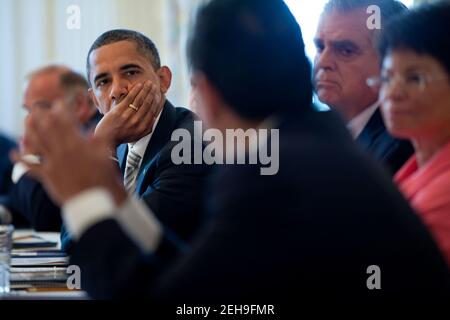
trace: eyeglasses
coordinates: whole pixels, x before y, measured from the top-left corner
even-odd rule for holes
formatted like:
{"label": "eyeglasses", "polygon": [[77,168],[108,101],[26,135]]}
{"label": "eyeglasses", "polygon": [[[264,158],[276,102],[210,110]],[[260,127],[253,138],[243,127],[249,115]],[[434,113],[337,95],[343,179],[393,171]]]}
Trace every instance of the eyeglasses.
{"label": "eyeglasses", "polygon": [[421,92],[425,90],[431,83],[439,81],[449,79],[445,76],[434,76],[417,73],[412,73],[405,76],[403,75],[384,75],[371,77],[366,80],[367,85],[370,87],[391,86],[395,80],[399,81],[401,85],[405,88],[410,91],[417,91]]}

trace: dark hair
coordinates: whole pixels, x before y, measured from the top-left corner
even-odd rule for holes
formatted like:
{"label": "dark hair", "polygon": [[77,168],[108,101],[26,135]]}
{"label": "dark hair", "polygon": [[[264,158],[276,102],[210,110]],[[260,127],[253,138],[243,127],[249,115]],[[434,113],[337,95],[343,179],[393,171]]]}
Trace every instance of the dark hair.
{"label": "dark hair", "polygon": [[440,3],[424,5],[412,10],[407,14],[398,17],[392,20],[389,25],[389,32],[383,33],[379,44],[379,51],[382,59],[391,51],[397,49],[409,49],[414,51],[419,54],[427,54],[438,60],[450,76],[450,38],[447,33],[450,29],[450,3],[441,2]]}
{"label": "dark hair", "polygon": [[88,51],[86,67],[87,65],[87,78],[90,84],[90,67],[89,58],[92,52],[93,51],[103,46],[121,41],[130,41],[135,43],[139,52],[144,55],[148,57],[150,62],[155,69],[155,70],[159,69],[161,65],[159,53],[154,42],[144,35],[136,31],[123,29],[114,29],[106,32],[99,36],[94,42]]}
{"label": "dark hair", "polygon": [[226,102],[241,116],[252,119],[262,119],[275,112],[283,112],[310,108],[312,99],[311,66],[306,56],[300,27],[283,0],[237,0],[219,1],[215,0],[204,6],[199,10],[193,32],[188,45],[188,57],[191,70],[203,72],[221,94]]}

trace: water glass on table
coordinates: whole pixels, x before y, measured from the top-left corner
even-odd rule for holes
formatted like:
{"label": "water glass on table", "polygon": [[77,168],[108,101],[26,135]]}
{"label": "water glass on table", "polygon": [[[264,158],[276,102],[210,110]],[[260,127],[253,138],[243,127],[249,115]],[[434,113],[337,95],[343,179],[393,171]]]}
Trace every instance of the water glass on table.
{"label": "water glass on table", "polygon": [[9,293],[10,291],[10,276],[11,254],[13,242],[13,233],[14,229],[13,225],[0,225],[0,297]]}

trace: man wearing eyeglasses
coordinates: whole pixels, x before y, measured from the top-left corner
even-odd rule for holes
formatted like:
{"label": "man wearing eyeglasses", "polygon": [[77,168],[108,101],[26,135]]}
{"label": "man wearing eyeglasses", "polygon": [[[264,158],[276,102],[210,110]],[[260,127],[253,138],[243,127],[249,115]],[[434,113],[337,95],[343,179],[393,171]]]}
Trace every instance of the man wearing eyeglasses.
{"label": "man wearing eyeglasses", "polygon": [[[88,84],[85,78],[64,65],[48,65],[33,71],[28,77],[23,99],[23,106],[27,113],[25,123],[31,119],[41,119],[41,114],[53,110],[55,105],[64,101],[71,114],[78,124],[81,131],[87,133],[93,130],[101,118],[87,92]],[[9,177],[12,182],[7,196],[0,199],[0,206],[12,213],[13,222],[16,227],[31,227],[39,231],[59,231],[61,227],[60,208],[50,198],[40,181],[30,175],[27,168],[20,164],[15,164]],[[24,157],[36,159],[37,151],[28,145],[28,133],[24,132],[21,145],[21,152]],[[7,157],[8,152],[4,151]]]}
{"label": "man wearing eyeglasses", "polygon": [[326,4],[322,14],[314,41],[317,49],[314,70],[314,84],[319,100],[340,113],[343,117],[354,139],[393,175],[403,165],[413,152],[412,146],[408,142],[393,138],[386,130],[379,108],[378,96],[379,86],[370,86],[374,81],[368,83],[367,79],[378,76],[380,72],[380,64],[376,46],[377,39],[381,30],[370,30],[367,22],[371,14],[367,12],[367,8],[372,5],[379,6],[381,15],[381,29],[391,17],[408,10],[400,1],[392,0],[331,0]]}

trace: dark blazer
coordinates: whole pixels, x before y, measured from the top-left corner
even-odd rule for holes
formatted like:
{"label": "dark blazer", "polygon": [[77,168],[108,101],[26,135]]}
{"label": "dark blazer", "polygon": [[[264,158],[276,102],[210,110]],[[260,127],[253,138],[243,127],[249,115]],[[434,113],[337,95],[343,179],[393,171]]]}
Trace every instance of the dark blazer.
{"label": "dark blazer", "polygon": [[[181,303],[224,303],[235,302],[274,303],[291,299],[303,302],[309,299],[324,301],[329,297],[345,299],[367,299],[372,302],[381,297],[398,298],[448,293],[448,270],[430,235],[391,181],[365,153],[356,148],[345,127],[332,113],[311,112],[303,114],[294,114],[283,117],[279,126],[279,173],[272,176],[261,176],[259,165],[225,165],[220,167],[212,178],[206,203],[208,223],[198,234],[193,246],[168,267],[160,260],[157,252],[164,249],[170,239],[164,239],[155,254],[144,255],[114,220],[105,220],[93,226],[83,234],[72,254],[71,263],[81,266],[82,274],[82,286],[93,298],[144,297]],[[368,278],[367,267],[377,265],[381,270],[382,291],[369,290],[365,284]]]}
{"label": "dark blazer", "polygon": [[[147,205],[166,228],[166,232],[173,234],[172,239],[180,243],[186,243],[190,241],[192,236],[197,230],[203,221],[203,213],[202,202],[204,189],[209,167],[202,164],[184,164],[176,165],[172,162],[171,155],[172,149],[179,141],[171,141],[172,132],[177,129],[186,129],[194,137],[194,122],[197,118],[194,113],[185,108],[175,107],[167,100],[158,123],[146,149],[137,178],[136,192],[139,197],[143,198]],[[128,148],[128,144],[121,144],[117,150],[117,154],[122,175],[125,171]],[[63,228],[61,236],[63,249],[70,252],[73,244],[69,241],[71,236]]]}
{"label": "dark blazer", "polygon": [[[176,108],[167,100],[158,123],[146,149],[136,181],[136,192],[139,197],[143,198],[148,206],[163,223],[184,239],[188,241],[202,220],[202,202],[208,167],[202,164],[186,164],[176,165],[172,162],[171,155],[172,149],[179,141],[171,141],[172,132],[177,129],[186,129],[194,138],[194,121],[198,119],[194,113],[184,108]],[[128,148],[128,144],[121,144],[118,149],[117,154],[122,174],[125,170]]]}
{"label": "dark blazer", "polygon": [[378,161],[384,166],[391,175],[394,175],[413,154],[414,150],[410,142],[406,140],[397,139],[391,136],[385,127],[381,112],[378,108],[368,122],[361,133],[357,138],[356,141]]}
{"label": "dark blazer", "polygon": [[[13,185],[7,197],[1,200],[0,203],[6,206],[13,214],[13,222],[16,227],[31,227],[38,231],[60,231],[62,223],[59,206],[53,202],[40,182],[26,174],[21,177],[17,183]],[[83,126],[83,131],[92,130],[102,118],[101,114],[97,111]]]}
{"label": "dark blazer", "polygon": [[11,178],[12,164],[9,158],[9,152],[17,146],[13,141],[2,135],[0,135],[0,195],[6,194],[11,186]]}
{"label": "dark blazer", "polygon": [[4,204],[13,212],[13,222],[16,227],[31,227],[38,231],[53,231],[58,232],[61,228],[62,221],[60,213],[60,207],[54,203],[40,182],[27,174],[24,174],[12,188]]}

